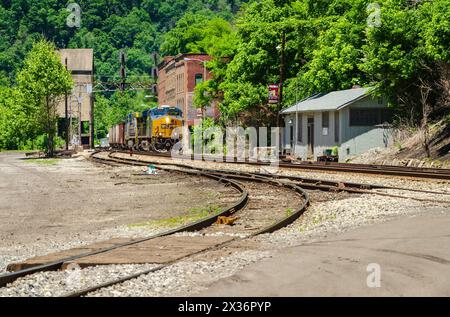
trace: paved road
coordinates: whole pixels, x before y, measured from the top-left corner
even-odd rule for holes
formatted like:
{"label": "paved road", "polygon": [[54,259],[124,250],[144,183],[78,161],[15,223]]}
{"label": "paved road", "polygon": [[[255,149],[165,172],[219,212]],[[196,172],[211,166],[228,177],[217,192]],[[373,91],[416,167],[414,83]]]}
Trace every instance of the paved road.
{"label": "paved road", "polygon": [[[202,296],[450,296],[450,209],[431,210],[425,215],[410,217],[406,216],[384,223],[361,228],[317,242],[298,246],[283,250],[273,258],[252,265],[236,275],[213,284]],[[374,272],[375,266],[369,267],[369,273],[366,266],[375,262],[380,268],[380,287],[367,287],[367,280],[369,275],[370,285],[375,286],[378,279]]]}

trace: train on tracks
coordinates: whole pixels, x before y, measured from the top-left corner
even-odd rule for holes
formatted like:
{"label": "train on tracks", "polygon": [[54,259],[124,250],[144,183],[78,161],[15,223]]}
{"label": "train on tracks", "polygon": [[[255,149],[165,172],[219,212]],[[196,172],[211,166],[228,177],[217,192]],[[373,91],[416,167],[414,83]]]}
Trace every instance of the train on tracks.
{"label": "train on tracks", "polygon": [[181,129],[183,122],[182,112],[178,107],[163,106],[159,108],[155,108],[139,112],[128,114],[125,121],[111,127],[109,131],[109,146],[116,149],[132,149],[136,150],[165,152],[170,150],[174,144],[181,140]]}

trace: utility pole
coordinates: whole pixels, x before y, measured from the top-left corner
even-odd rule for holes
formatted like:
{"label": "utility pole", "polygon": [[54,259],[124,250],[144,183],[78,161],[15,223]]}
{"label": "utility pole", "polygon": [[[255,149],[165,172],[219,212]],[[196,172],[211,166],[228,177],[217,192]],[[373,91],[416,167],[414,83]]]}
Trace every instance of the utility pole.
{"label": "utility pole", "polygon": [[78,107],[78,146],[82,146],[82,112],[81,110],[82,106],[82,98],[81,87],[82,86],[78,85],[78,98],[77,96]]}
{"label": "utility pole", "polygon": [[[65,96],[65,144],[65,149],[68,150],[69,148],[69,131],[68,106],[68,96],[66,91]],[[66,56],[65,60],[65,64],[66,72],[68,69],[68,61]]]}
{"label": "utility pole", "polygon": [[283,30],[281,34],[281,39],[280,60],[280,73],[279,94],[279,98],[277,114],[277,126],[280,127],[281,125],[281,118],[280,113],[282,108],[283,98],[283,85],[285,74],[285,63],[284,59],[285,43],[285,31]]}
{"label": "utility pole", "polygon": [[151,87],[151,92],[156,100],[158,101],[157,95],[158,96],[157,88],[158,70],[157,66],[158,58],[158,54],[157,52],[153,52],[151,55],[154,67],[153,65],[151,72],[153,81],[154,81],[153,85]]}
{"label": "utility pole", "polygon": [[123,49],[120,53],[120,73],[121,81],[120,88],[122,92],[124,92],[126,87],[126,57],[124,52]]}
{"label": "utility pole", "polygon": [[[89,97],[90,109],[90,113],[89,111],[90,117],[89,125],[90,143],[90,149],[94,149],[95,146],[94,141],[95,136],[94,125],[94,97],[93,86],[88,84],[87,87],[87,92]],[[93,75],[91,75],[91,81],[93,84],[94,78],[93,80]]]}

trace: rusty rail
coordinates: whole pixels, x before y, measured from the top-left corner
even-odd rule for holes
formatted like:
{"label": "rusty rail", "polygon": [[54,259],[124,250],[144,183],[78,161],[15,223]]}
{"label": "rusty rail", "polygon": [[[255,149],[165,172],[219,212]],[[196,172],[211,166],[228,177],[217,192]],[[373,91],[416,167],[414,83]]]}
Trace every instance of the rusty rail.
{"label": "rusty rail", "polygon": [[[303,197],[303,203],[291,214],[268,226],[264,227],[245,238],[239,238],[237,237],[225,242],[218,244],[197,252],[193,253],[151,269],[140,272],[115,280],[104,283],[68,294],[64,297],[80,297],[103,288],[122,283],[140,276],[158,271],[174,263],[186,258],[209,251],[220,248],[233,242],[266,233],[270,233],[280,229],[290,224],[300,217],[306,210],[310,203],[309,195],[301,188],[295,184],[274,180],[268,177],[251,175],[244,175],[228,174],[224,171],[210,170],[206,173],[203,169],[197,169],[186,165],[173,163],[169,165],[184,168],[187,170],[178,170],[168,169],[161,166],[167,164],[155,162],[149,163],[147,162],[141,165],[155,164],[158,169],[172,171],[177,171],[183,173],[191,173],[190,170],[195,173],[199,172],[226,178],[238,178],[243,180],[269,183],[276,186],[282,186],[293,189],[298,194]],[[119,158],[113,158],[112,156],[113,152],[109,154],[109,158],[118,163],[122,161],[125,164],[132,164],[135,159]]]}
{"label": "rusty rail", "polygon": [[[406,177],[434,179],[450,180],[450,169],[446,168],[431,168],[413,167],[389,165],[364,164],[348,163],[324,162],[318,162],[303,161],[295,163],[280,162],[279,167],[290,169],[294,169],[317,170],[337,172],[359,173]],[[223,163],[255,165],[260,166],[270,165],[270,163],[262,161],[253,161],[246,159],[229,158],[225,156],[221,158]],[[169,158],[171,157],[169,153],[164,153],[140,151],[134,151],[135,154]],[[194,155],[185,155],[180,157],[181,159],[188,160],[194,160]],[[202,155],[202,161],[212,161],[213,156]]]}
{"label": "rusty rail", "polygon": [[[60,259],[54,262],[0,275],[0,287],[3,287],[21,277],[39,272],[57,270],[66,262],[89,256],[107,252],[119,248],[131,245],[180,232],[189,231],[196,231],[208,226],[215,222],[219,216],[227,216],[245,207],[248,201],[248,193],[246,189],[238,183],[226,178],[198,171],[186,172],[210,178],[223,183],[227,183],[241,193],[239,200],[220,212],[213,215],[183,226],[144,238],[128,242],[115,245],[111,247],[66,258]],[[99,152],[94,152],[91,156],[92,157]]]}

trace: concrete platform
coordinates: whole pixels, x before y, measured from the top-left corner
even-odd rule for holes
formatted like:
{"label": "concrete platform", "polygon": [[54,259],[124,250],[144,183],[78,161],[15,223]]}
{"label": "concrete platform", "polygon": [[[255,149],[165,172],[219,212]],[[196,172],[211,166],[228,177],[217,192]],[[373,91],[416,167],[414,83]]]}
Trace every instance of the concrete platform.
{"label": "concrete platform", "polygon": [[[215,283],[198,296],[450,296],[450,210],[442,209],[418,216],[406,216],[384,223],[356,229],[318,242],[301,245],[282,250],[273,258],[251,265],[238,274]],[[374,268],[377,264],[380,269],[380,287],[376,287],[376,278]]]}

